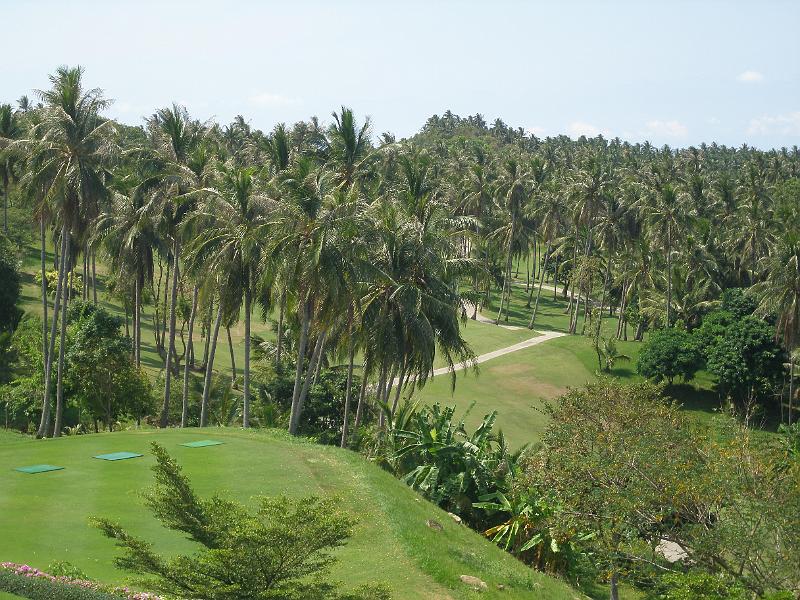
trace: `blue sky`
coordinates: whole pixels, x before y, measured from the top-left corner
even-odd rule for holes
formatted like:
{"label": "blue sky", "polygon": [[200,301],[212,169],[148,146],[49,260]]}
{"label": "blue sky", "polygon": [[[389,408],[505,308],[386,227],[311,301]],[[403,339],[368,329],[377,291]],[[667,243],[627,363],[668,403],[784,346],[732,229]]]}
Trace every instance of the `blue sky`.
{"label": "blue sky", "polygon": [[514,1],[454,2],[380,1],[205,2],[0,0],[3,29],[0,45],[4,58],[0,73],[0,101],[10,101],[47,85],[47,74],[60,64],[84,65],[87,85],[102,87],[115,102],[110,115],[136,125],[156,108],[177,100],[195,116],[227,123],[240,113],[255,127],[267,130],[279,121],[292,122],[317,114],[324,121],[342,103],[373,119],[375,133],[390,131],[404,137],[417,131],[429,115],[450,109],[461,116],[481,112],[490,123],[496,116],[541,135],[601,133],[630,140],[684,146],[704,141],[764,148],[797,145],[800,137],[800,0],[724,1]]}

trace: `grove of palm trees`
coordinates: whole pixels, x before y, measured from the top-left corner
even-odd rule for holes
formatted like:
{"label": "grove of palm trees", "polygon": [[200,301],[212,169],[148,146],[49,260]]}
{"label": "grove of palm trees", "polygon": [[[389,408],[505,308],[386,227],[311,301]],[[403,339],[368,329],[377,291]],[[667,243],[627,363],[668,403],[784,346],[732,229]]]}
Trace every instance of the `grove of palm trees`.
{"label": "grove of palm trees", "polygon": [[[0,529],[37,539],[13,514],[57,499],[60,488],[30,486],[78,471],[77,444],[98,452],[135,449],[155,459],[156,484],[144,501],[155,516],[202,549],[181,559],[188,542],[149,546],[122,528],[150,518],[142,506],[121,510],[110,498],[149,486],[147,469],[130,460],[130,487],[87,486],[99,499],[88,513],[65,516],[59,525],[103,555],[102,569],[41,539],[15,546],[13,534],[0,543],[0,560],[27,563],[70,581],[95,580],[82,597],[138,597],[105,585],[138,573],[134,587],[168,598],[610,597],[615,598],[800,598],[800,375],[800,149],[765,149],[708,144],[677,148],[595,137],[540,136],[481,116],[433,115],[410,138],[376,133],[369,118],[341,105],[328,115],[260,131],[243,115],[228,124],[198,119],[179,103],[157,108],[136,127],[108,117],[109,100],[89,69],[63,66],[54,71],[47,88],[0,107],[0,167],[3,201],[0,391],[7,441],[1,448]],[[403,588],[394,570],[384,578],[360,553],[366,543],[347,510],[358,512],[358,490],[338,489],[346,508],[293,498],[345,484],[294,462],[316,449],[320,462],[339,461],[343,473],[381,467],[449,514],[420,518],[412,501],[389,511],[415,565],[452,552],[495,552],[490,558],[422,568],[418,587]],[[247,443],[253,452],[224,463],[171,457],[169,442],[223,438],[219,453]],[[261,454],[308,479],[331,479],[320,488],[278,484],[260,471]],[[29,598],[58,597],[14,583],[20,569],[6,566],[0,589]],[[470,396],[483,377],[518,390],[494,406],[492,396]],[[40,460],[64,470],[23,480],[11,468]],[[249,502],[263,488],[236,488],[249,477],[283,500]],[[296,572],[279,571],[281,556],[264,553],[285,543],[285,555],[297,558]],[[511,346],[544,332],[564,334],[519,352]],[[508,347],[503,371],[491,372],[493,358],[478,357]],[[365,585],[339,588],[325,580],[334,555],[336,578]],[[555,372],[578,367],[587,375],[566,382]],[[241,506],[211,495],[231,487]],[[109,514],[123,523],[101,520],[94,531],[85,520]],[[450,531],[472,528],[489,540]]]}

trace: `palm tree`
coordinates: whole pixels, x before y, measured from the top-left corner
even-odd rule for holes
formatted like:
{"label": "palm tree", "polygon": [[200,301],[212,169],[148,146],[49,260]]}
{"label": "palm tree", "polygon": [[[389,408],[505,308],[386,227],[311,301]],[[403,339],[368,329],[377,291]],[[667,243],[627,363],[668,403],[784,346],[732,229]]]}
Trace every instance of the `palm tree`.
{"label": "palm tree", "polygon": [[[195,238],[191,252],[194,258],[213,270],[224,270],[237,279],[235,288],[244,305],[245,347],[243,381],[243,427],[249,427],[250,407],[250,361],[252,305],[265,261],[265,251],[264,242],[267,237],[267,222],[276,205],[259,193],[257,181],[254,176],[255,168],[223,167],[219,193],[211,196],[206,204],[196,215],[205,223],[201,234]],[[237,312],[242,303],[236,303]]]}
{"label": "palm tree", "polygon": [[[63,283],[74,257],[72,238],[81,236],[86,229],[85,216],[95,211],[99,201],[107,195],[105,165],[113,150],[110,140],[113,122],[101,120],[99,114],[108,104],[100,89],[84,90],[82,84],[82,68],[61,67],[50,78],[53,88],[39,93],[44,102],[42,119],[33,129],[31,137],[27,142],[34,170],[29,173],[30,185],[43,191],[45,201],[52,203],[58,220],[61,224],[61,242],[62,248],[58,279],[62,298],[60,339],[57,374],[57,393],[53,435],[60,436],[63,410],[63,377],[66,334],[66,319],[70,287]],[[49,354],[45,371],[45,389],[52,370],[53,352]]]}
{"label": "palm tree", "polygon": [[[539,224],[539,235],[546,245],[536,298],[528,328],[533,329],[536,317],[545,276],[547,272],[548,262],[552,253],[554,241],[558,238],[563,222],[563,216],[564,208],[559,186],[554,182],[549,187],[543,191],[541,202],[535,211],[535,217]],[[555,277],[553,283],[554,287],[556,283]]]}
{"label": "palm tree", "polygon": [[[347,282],[353,279],[348,273],[347,249],[342,247],[338,233],[352,226],[353,211],[351,203],[336,203],[334,193],[334,181],[327,171],[314,165],[313,161],[307,157],[298,157],[294,164],[281,176],[280,185],[283,200],[273,220],[268,224],[273,233],[269,259],[282,263],[283,279],[291,285],[290,292],[297,308],[300,325],[289,432],[296,435],[303,406],[314,372],[322,353],[330,324],[340,308],[346,305]],[[317,336],[308,369],[304,369],[307,347],[310,334]]]}
{"label": "palm tree", "polygon": [[[757,311],[764,315],[776,315],[776,333],[790,353],[794,352],[800,342],[800,233],[787,228],[780,236],[769,254],[762,259],[765,279],[753,286],[753,292],[761,299]],[[791,424],[792,417],[794,389],[794,360],[790,360],[789,424]]]}
{"label": "palm tree", "polygon": [[498,202],[504,212],[508,217],[508,221],[502,224],[492,232],[491,237],[502,240],[505,250],[505,267],[503,273],[503,286],[498,314],[495,320],[495,324],[499,324],[503,311],[507,294],[510,303],[511,289],[511,270],[514,246],[518,243],[521,236],[522,214],[527,203],[530,199],[531,187],[531,174],[518,158],[510,157],[503,164],[503,171],[497,188]]}
{"label": "palm tree", "polygon": [[175,355],[176,312],[177,308],[183,222],[198,194],[204,192],[210,163],[210,155],[202,143],[204,132],[203,126],[191,120],[185,108],[174,104],[169,108],[160,109],[148,122],[155,160],[161,164],[161,184],[152,197],[151,203],[155,203],[160,219],[160,225],[169,250],[167,256],[172,268],[171,295],[169,313],[169,339],[165,357],[165,375],[164,398],[160,420],[161,428],[168,425],[172,372]]}
{"label": "palm tree", "polygon": [[687,202],[687,194],[676,187],[672,163],[668,159],[652,166],[650,172],[645,174],[646,188],[641,209],[649,225],[649,232],[656,242],[660,242],[663,248],[666,266],[665,322],[667,327],[672,327],[671,306],[672,302],[673,262],[673,254],[675,245],[687,227],[690,217]]}
{"label": "palm tree", "polygon": [[2,184],[3,200],[3,229],[4,233],[8,234],[8,202],[9,186],[17,176],[17,160],[14,152],[1,152],[4,146],[21,136],[22,131],[17,118],[14,112],[9,104],[2,104],[0,107],[0,184]]}
{"label": "palm tree", "polygon": [[349,188],[363,176],[366,170],[368,161],[372,155],[370,138],[371,132],[371,123],[367,117],[360,128],[356,124],[352,109],[342,106],[341,113],[332,113],[335,122],[328,128],[326,156],[328,165],[332,170],[334,183],[345,188]]}

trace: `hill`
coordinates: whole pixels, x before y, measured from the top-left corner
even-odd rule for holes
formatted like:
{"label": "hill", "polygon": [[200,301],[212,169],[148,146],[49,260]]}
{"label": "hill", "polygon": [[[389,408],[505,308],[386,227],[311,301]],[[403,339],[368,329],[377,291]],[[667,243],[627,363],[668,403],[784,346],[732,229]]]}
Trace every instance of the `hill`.
{"label": "hill", "polygon": [[[396,598],[411,599],[510,598],[571,599],[580,595],[566,584],[533,571],[474,532],[458,523],[388,474],[353,453],[292,438],[275,431],[245,431],[232,429],[129,431],[38,441],[9,434],[0,435],[0,513],[0,561],[25,562],[44,569],[55,559],[71,562],[99,581],[118,582],[126,577],[113,566],[115,551],[112,543],[87,524],[92,515],[112,517],[143,537],[155,541],[157,549],[168,554],[188,549],[188,541],[162,528],[150,517],[137,494],[152,482],[149,443],[154,440],[165,446],[179,461],[201,495],[222,491],[245,501],[259,495],[323,495],[341,499],[342,505],[359,519],[354,537],[342,551],[334,575],[349,586],[376,580],[387,582]],[[50,462],[65,470],[30,476],[11,470],[15,467]],[[145,457],[112,463],[91,458],[97,454],[118,451],[141,452]],[[202,438],[216,438],[225,445],[196,449],[186,448],[178,444]],[[488,589],[479,594],[460,581],[460,575],[473,575],[488,583]],[[442,524],[442,531],[427,526],[428,519]]]}

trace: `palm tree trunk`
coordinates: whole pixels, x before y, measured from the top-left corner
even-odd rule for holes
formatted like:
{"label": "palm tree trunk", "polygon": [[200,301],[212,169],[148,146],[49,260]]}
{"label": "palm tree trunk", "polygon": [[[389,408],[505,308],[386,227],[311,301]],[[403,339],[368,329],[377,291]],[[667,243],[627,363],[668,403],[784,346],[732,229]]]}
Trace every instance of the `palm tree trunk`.
{"label": "palm tree trunk", "polygon": [[788,414],[788,425],[791,426],[792,422],[792,418],[794,390],[794,377],[795,361],[790,351],[789,360],[790,358],[790,370],[789,391]]}
{"label": "palm tree trunk", "polygon": [[327,332],[322,332],[318,336],[306,374],[300,394],[298,402],[298,407],[296,417],[295,430],[297,430],[304,405],[312,380],[313,373],[316,371],[318,365],[321,361]]}
{"label": "palm tree trunk", "polygon": [[[188,403],[189,381],[190,362],[187,356],[187,360],[185,360],[183,378],[182,401],[182,405],[181,428],[187,427],[188,421]],[[199,287],[195,285],[193,293],[192,306],[188,326],[188,334],[189,344],[191,347],[195,319],[197,310],[199,291]]]}
{"label": "palm tree trunk", "polygon": [[366,363],[362,372],[362,379],[356,413],[354,421],[353,429],[357,431],[363,417],[363,410],[366,394],[367,380],[368,382]]}
{"label": "palm tree trunk", "polygon": [[610,254],[606,262],[606,271],[604,277],[603,292],[602,290],[601,301],[600,306],[599,317],[602,321],[603,315],[603,310],[605,305],[605,301],[608,293],[608,287],[610,279],[611,259]]}
{"label": "palm tree trunk", "polygon": [[97,301],[96,268],[96,258],[95,253],[96,252],[92,251],[91,256],[91,274],[92,288],[93,302],[95,306],[99,302]]}
{"label": "palm tree trunk", "polygon": [[207,315],[204,321],[205,335],[204,353],[201,367],[204,371],[208,362],[210,341],[212,336],[211,331],[212,326],[213,304],[213,299],[212,297],[208,307]]}
{"label": "palm tree trunk", "polygon": [[200,426],[205,427],[207,423],[209,398],[210,392],[214,361],[219,331],[222,319],[222,303],[220,302],[216,317],[212,334],[208,335],[210,342],[210,349],[204,379],[204,385],[201,406],[201,411]]}
{"label": "palm tree trunk", "polygon": [[280,301],[276,348],[275,363],[276,371],[279,371],[281,367],[281,356],[283,344],[283,326],[285,313],[286,295],[287,293],[285,285],[281,294]]}
{"label": "palm tree trunk", "polygon": [[[60,335],[59,351],[57,371],[57,386],[56,407],[53,433],[53,437],[60,437],[61,431],[63,408],[63,377],[66,336],[67,312],[71,289],[71,280],[66,287],[62,286],[62,295],[63,293],[61,312]],[[64,249],[61,260],[65,275],[71,269],[70,236],[70,232],[65,225],[63,236],[65,240]]]}
{"label": "palm tree trunk", "polygon": [[397,385],[392,407],[392,414],[396,411],[402,391],[405,378],[407,370],[407,361],[404,360],[401,368],[399,377],[398,378]]}
{"label": "palm tree trunk", "polygon": [[88,261],[87,254],[88,242],[84,243],[82,262],[82,287],[81,298],[82,302],[86,302],[88,295]]}
{"label": "palm tree trunk", "polygon": [[506,296],[506,290],[510,287],[510,283],[512,260],[512,252],[513,240],[515,231],[516,217],[512,216],[511,230],[509,236],[509,240],[507,248],[507,256],[504,281],[501,297],[500,308],[494,324],[499,324],[503,312],[504,300]]}
{"label": "palm tree trunk", "polygon": [[137,266],[135,283],[134,300],[134,345],[135,363],[138,369],[141,364],[141,277],[139,271],[139,267]]}
{"label": "palm tree trunk", "polygon": [[667,262],[667,288],[666,311],[666,326],[668,329],[671,325],[671,307],[672,285],[672,267],[671,244],[671,225],[668,220],[667,227],[667,254],[666,258]]}
{"label": "palm tree trunk", "polygon": [[529,329],[533,329],[538,309],[539,302],[541,294],[548,261],[550,253],[551,245],[548,241],[545,252],[544,259],[544,263],[540,271],[539,284],[535,303],[531,318],[528,327]]}
{"label": "palm tree trunk", "polygon": [[171,297],[169,323],[169,340],[165,363],[165,380],[164,399],[160,421],[160,426],[163,428],[167,427],[169,418],[169,409],[171,389],[172,365],[173,354],[175,353],[176,315],[177,303],[177,295],[179,272],[179,262],[180,243],[178,238],[176,237],[174,244]]}
{"label": "palm tree trunk", "polygon": [[[347,444],[348,432],[348,424],[350,408],[350,402],[352,390],[352,384],[354,365],[355,345],[352,322],[349,329],[348,352],[348,367],[347,378],[343,416],[342,437],[341,438],[340,447],[345,448]],[[352,320],[352,306],[350,310]]]}
{"label": "palm tree trunk", "polygon": [[[62,293],[65,274],[64,262],[62,258],[59,264],[59,271],[54,302],[53,315],[48,342],[48,347],[44,354],[43,408],[37,435],[40,438],[48,435],[50,427],[50,388],[51,384],[53,356],[55,351],[55,341]],[[45,322],[46,320],[47,292],[46,282],[43,277],[43,304],[45,308]],[[66,237],[62,227],[61,244],[61,256],[64,256]],[[45,241],[42,237],[42,257],[45,257]]]}
{"label": "palm tree trunk", "polygon": [[244,318],[245,330],[244,334],[245,338],[244,343],[245,347],[244,354],[243,389],[244,396],[243,405],[243,428],[249,428],[250,406],[250,350],[251,342],[250,337],[251,331],[251,292],[248,280],[244,292],[245,313]]}
{"label": "palm tree trunk", "polygon": [[236,368],[234,351],[231,333],[230,332],[230,327],[226,325],[226,331],[232,370],[232,384],[233,389],[237,389],[237,370]]}
{"label": "palm tree trunk", "polygon": [[289,433],[296,436],[299,420],[299,401],[302,384],[303,364],[304,363],[309,330],[312,317],[312,300],[308,299],[302,302],[301,328],[297,351],[296,368],[292,402],[289,426]]}
{"label": "palm tree trunk", "polygon": [[3,229],[5,234],[9,233],[8,232],[8,184],[4,182],[3,188],[4,208]]}

